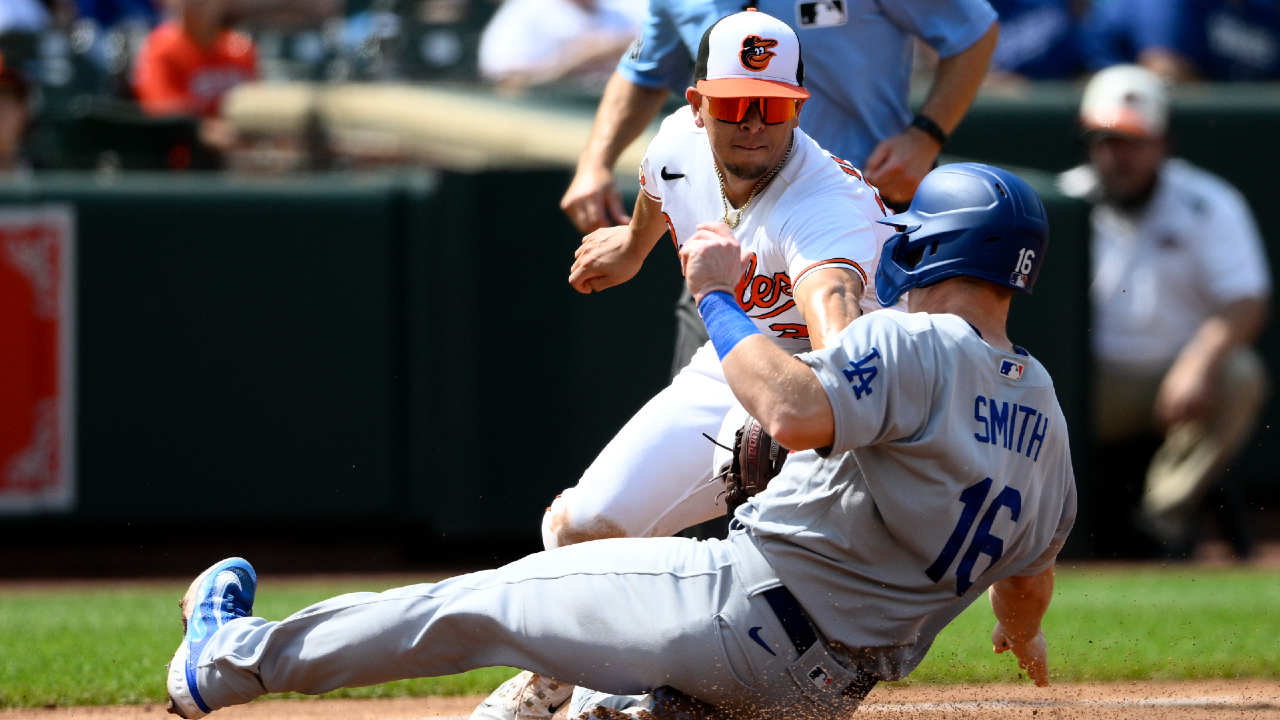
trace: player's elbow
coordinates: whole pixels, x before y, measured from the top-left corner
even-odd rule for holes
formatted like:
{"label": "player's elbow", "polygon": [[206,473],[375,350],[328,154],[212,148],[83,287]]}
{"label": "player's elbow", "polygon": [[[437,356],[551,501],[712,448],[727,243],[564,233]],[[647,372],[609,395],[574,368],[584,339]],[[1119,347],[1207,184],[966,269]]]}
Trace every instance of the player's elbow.
{"label": "player's elbow", "polygon": [[826,408],[825,418],[820,408],[805,410],[786,404],[782,404],[769,413],[766,418],[757,418],[768,433],[781,445],[789,450],[796,451],[813,449],[832,445],[834,441],[834,424],[829,405]]}

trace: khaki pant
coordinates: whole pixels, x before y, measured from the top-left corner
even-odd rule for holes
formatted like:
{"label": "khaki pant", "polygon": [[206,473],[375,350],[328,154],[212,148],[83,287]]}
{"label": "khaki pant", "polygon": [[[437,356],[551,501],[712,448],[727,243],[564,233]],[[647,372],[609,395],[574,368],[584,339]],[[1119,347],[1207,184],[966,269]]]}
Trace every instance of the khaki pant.
{"label": "khaki pant", "polygon": [[[1210,418],[1182,423],[1168,429],[1147,470],[1139,520],[1144,529],[1169,544],[1188,540],[1198,502],[1250,436],[1270,388],[1264,364],[1255,350],[1244,346],[1225,361],[1219,381],[1219,392]],[[1159,433],[1153,417],[1154,404],[1161,383],[1169,368],[1137,368],[1116,363],[1099,362],[1094,369],[1094,428],[1097,441],[1104,444]]]}

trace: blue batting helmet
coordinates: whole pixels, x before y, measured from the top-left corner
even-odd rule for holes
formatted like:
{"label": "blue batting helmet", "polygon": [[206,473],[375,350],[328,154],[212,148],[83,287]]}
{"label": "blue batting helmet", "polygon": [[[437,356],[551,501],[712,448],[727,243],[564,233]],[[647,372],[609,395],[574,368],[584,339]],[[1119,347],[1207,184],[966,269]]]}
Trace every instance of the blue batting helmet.
{"label": "blue batting helmet", "polygon": [[877,221],[897,228],[898,233],[885,242],[876,275],[877,300],[886,307],[895,304],[904,292],[959,275],[971,276],[1031,293],[1048,245],[1048,227],[1044,208],[1037,194],[1024,180],[1007,171],[979,163],[959,163],[937,167],[923,179],[908,211]]}

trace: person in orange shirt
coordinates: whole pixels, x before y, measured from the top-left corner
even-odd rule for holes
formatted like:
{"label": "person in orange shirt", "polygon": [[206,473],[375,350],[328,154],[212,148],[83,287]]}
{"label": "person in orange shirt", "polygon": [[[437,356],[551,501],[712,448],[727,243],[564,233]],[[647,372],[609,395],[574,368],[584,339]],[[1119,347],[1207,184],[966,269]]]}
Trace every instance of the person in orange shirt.
{"label": "person in orange shirt", "polygon": [[237,85],[256,78],[258,74],[256,51],[251,38],[230,29],[231,17],[225,0],[176,0],[173,4],[178,18],[161,23],[149,36],[137,62],[134,81],[135,93],[144,111],[151,115],[186,114],[215,119],[219,114],[221,102],[226,93]]}

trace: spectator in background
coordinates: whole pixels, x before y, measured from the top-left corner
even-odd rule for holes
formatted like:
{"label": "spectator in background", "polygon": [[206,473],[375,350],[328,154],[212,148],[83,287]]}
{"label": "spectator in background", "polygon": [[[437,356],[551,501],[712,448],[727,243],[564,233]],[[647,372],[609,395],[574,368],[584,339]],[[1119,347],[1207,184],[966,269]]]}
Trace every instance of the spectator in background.
{"label": "spectator in background", "polygon": [[30,121],[30,83],[20,70],[4,63],[3,56],[0,56],[0,179],[7,179],[30,172],[23,153],[22,140]]}
{"label": "spectator in background", "polygon": [[1084,64],[1080,54],[1076,12],[1072,0],[990,0],[999,17],[1000,36],[992,58],[991,76],[993,80],[1020,78],[1031,80],[1057,80],[1074,78],[1083,72]]}
{"label": "spectator in background", "polygon": [[174,0],[175,19],[164,22],[150,34],[136,63],[134,87],[137,98],[145,112],[153,115],[184,114],[202,117],[201,138],[208,146],[223,150],[230,149],[236,142],[234,129],[219,117],[223,97],[237,85],[256,78],[258,74],[255,46],[250,38],[231,29],[233,18],[226,0]]}
{"label": "spectator in background", "polygon": [[[1271,283],[1259,232],[1244,198],[1225,181],[1182,160],[1167,158],[1168,101],[1164,82],[1150,70],[1126,64],[1099,72],[1086,87],[1080,115],[1086,134],[1089,162],[1060,176],[1063,193],[1092,201],[1091,227],[1094,382],[1094,428],[1101,446],[1097,469],[1104,477],[1097,537],[1114,552],[1130,554],[1138,541],[1127,516],[1140,491],[1139,526],[1173,554],[1188,553],[1194,540],[1198,507],[1208,491],[1219,494],[1220,525],[1240,557],[1252,551],[1243,505],[1234,486],[1220,486],[1224,469],[1251,434],[1265,397],[1267,382],[1262,362],[1250,345],[1264,325]],[[1134,482],[1145,471],[1145,485]]]}
{"label": "spectator in background", "polygon": [[1083,54],[1091,69],[1098,70],[1120,63],[1138,63],[1172,81],[1205,80],[1271,80],[1280,78],[1280,0],[1099,0],[1083,24],[1081,33]]}
{"label": "spectator in background", "polygon": [[152,0],[75,0],[79,18],[93,20],[100,28],[110,28],[123,21],[137,20],[153,27],[159,19],[157,9]]}
{"label": "spectator in background", "polygon": [[1172,37],[1161,54],[1161,66],[1151,66],[1174,80],[1256,81],[1280,79],[1280,0],[1171,0],[1176,8]]}
{"label": "spectator in background", "polygon": [[51,19],[49,3],[41,2],[41,0],[0,0],[0,34],[13,33],[38,34],[47,28]]}
{"label": "spectator in background", "polygon": [[523,85],[545,82],[569,75],[582,75],[606,78],[636,34],[646,14],[646,0],[505,0],[483,31],[479,47],[479,69],[487,80]]}

